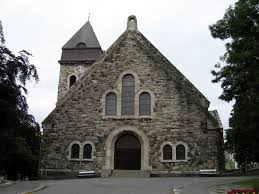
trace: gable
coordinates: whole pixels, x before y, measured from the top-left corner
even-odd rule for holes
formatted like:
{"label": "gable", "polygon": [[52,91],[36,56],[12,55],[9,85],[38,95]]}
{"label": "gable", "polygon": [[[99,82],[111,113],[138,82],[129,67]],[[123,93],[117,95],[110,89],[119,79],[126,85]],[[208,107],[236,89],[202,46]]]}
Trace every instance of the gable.
{"label": "gable", "polygon": [[136,39],[136,40],[140,42],[143,47],[143,50],[155,61],[156,61],[160,68],[162,68],[167,74],[169,78],[174,80],[174,81],[180,85],[181,85],[185,92],[193,96],[196,101],[203,107],[208,108],[209,106],[209,102],[205,96],[184,76],[164,55],[148,40],[147,40],[143,34],[138,31],[131,32]]}
{"label": "gable", "polygon": [[[70,100],[72,100],[74,95],[78,94],[85,85],[91,83],[91,79],[93,78],[95,73],[100,69],[104,68],[109,63],[113,65],[117,63],[116,58],[119,55],[124,55],[125,60],[131,61],[135,60],[127,58],[127,52],[123,46],[127,43],[130,44],[134,44],[135,50],[130,51],[136,53],[137,48],[141,54],[144,53],[142,61],[145,61],[147,57],[149,61],[152,60],[159,70],[162,70],[166,75],[166,79],[170,80],[177,84],[187,95],[192,96],[193,101],[194,101],[200,106],[202,110],[206,111],[209,105],[209,102],[204,96],[187,78],[156,49],[139,31],[133,30],[127,30],[120,36],[100,58],[90,67],[74,86],[70,88],[67,94],[59,101],[58,101],[56,109],[63,106]],[[52,114],[54,114],[55,110],[42,122],[47,122],[51,117]],[[103,76],[108,76],[109,72],[108,70],[107,75],[100,75]],[[120,61],[121,63],[126,62],[124,61]]]}

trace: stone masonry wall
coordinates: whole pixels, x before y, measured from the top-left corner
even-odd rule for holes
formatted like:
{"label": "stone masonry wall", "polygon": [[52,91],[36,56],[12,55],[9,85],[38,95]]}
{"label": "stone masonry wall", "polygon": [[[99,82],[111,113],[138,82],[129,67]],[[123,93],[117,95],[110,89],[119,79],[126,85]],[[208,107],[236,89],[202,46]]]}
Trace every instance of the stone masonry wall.
{"label": "stone masonry wall", "polygon": [[[80,77],[82,75],[78,72],[77,72],[75,68],[77,66],[74,64],[64,64],[60,65],[59,85],[58,86],[58,101],[64,96],[65,96],[69,89],[69,78],[71,75],[75,75],[77,77],[77,81]],[[82,65],[84,68],[86,72],[90,65],[88,64],[79,64]]]}
{"label": "stone masonry wall", "polygon": [[[148,136],[150,148],[149,153],[149,163],[153,171],[197,171],[203,168],[218,168],[218,161],[216,135],[212,133],[205,133],[208,113],[207,109],[199,104],[196,96],[185,92],[184,85],[175,82],[171,77],[178,77],[178,74],[168,74],[165,69],[160,68],[161,64],[153,60],[142,47],[141,43],[136,40],[131,33],[125,33],[123,39],[104,60],[97,62],[89,73],[78,82],[64,101],[54,110],[49,121],[50,127],[44,129],[42,152],[41,168],[45,169],[90,170],[101,170],[105,164],[105,143],[108,136],[112,131],[124,126],[132,126],[142,131]],[[128,70],[135,72],[139,78],[139,89],[144,90],[151,90],[154,94],[154,101],[153,114],[151,118],[129,117],[125,117],[107,118],[103,116],[103,105],[101,101],[103,95],[105,91],[113,89],[119,91],[118,84],[118,79],[121,73]],[[160,147],[162,143],[168,141],[175,143],[180,140],[188,145],[188,162],[161,162],[160,158],[161,156]],[[68,161],[68,145],[73,141],[90,141],[94,143],[96,151],[94,161]],[[59,98],[65,94],[65,79],[74,68],[71,66],[61,66],[59,89]]]}

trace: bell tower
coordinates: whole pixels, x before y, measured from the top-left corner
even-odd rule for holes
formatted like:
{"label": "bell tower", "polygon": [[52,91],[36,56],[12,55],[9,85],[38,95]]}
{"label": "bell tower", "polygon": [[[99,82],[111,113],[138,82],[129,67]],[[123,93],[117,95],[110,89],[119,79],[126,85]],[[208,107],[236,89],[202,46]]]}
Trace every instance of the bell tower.
{"label": "bell tower", "polygon": [[62,48],[62,53],[61,58],[59,62],[60,66],[60,70],[58,90],[58,101],[66,94],[70,87],[72,87],[84,73],[100,56],[103,52],[98,40],[89,21],[87,21],[70,39]]}

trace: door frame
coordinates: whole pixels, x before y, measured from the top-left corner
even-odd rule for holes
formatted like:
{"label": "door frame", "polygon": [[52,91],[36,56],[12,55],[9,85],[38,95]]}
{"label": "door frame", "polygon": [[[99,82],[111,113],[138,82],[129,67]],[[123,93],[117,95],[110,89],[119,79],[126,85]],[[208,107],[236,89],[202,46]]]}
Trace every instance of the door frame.
{"label": "door frame", "polygon": [[115,143],[119,136],[120,137],[122,134],[127,133],[132,133],[138,138],[141,145],[141,170],[152,170],[152,169],[149,164],[149,150],[150,152],[149,145],[149,141],[147,136],[143,131],[139,130],[134,127],[130,126],[125,126],[120,128],[119,128],[111,132],[107,138],[105,145],[106,156],[105,157],[105,167],[104,165],[102,169],[107,170],[114,170],[114,155]]}
{"label": "door frame", "polygon": [[[128,132],[128,133],[123,134],[116,139],[114,150],[114,169],[129,170],[140,170],[141,166],[141,144],[137,136],[135,136],[132,132]],[[124,138],[127,136],[133,138],[135,142],[133,142],[134,144],[131,148],[123,146],[123,148],[119,147],[118,142],[124,140],[120,138]],[[119,153],[120,153],[120,155],[115,155]],[[131,158],[134,161],[130,161]],[[126,139],[125,139],[126,141],[128,140]],[[136,146],[135,143],[137,144]]]}

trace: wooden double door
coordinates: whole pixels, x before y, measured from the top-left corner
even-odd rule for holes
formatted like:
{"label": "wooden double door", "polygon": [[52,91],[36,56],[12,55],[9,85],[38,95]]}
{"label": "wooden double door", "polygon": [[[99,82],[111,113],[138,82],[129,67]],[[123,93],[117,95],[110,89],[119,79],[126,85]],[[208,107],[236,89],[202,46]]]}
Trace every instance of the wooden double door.
{"label": "wooden double door", "polygon": [[115,169],[134,170],[140,170],[141,166],[141,146],[139,141],[138,138],[133,135],[124,135],[120,137],[119,137],[115,144],[114,161],[114,167]]}

